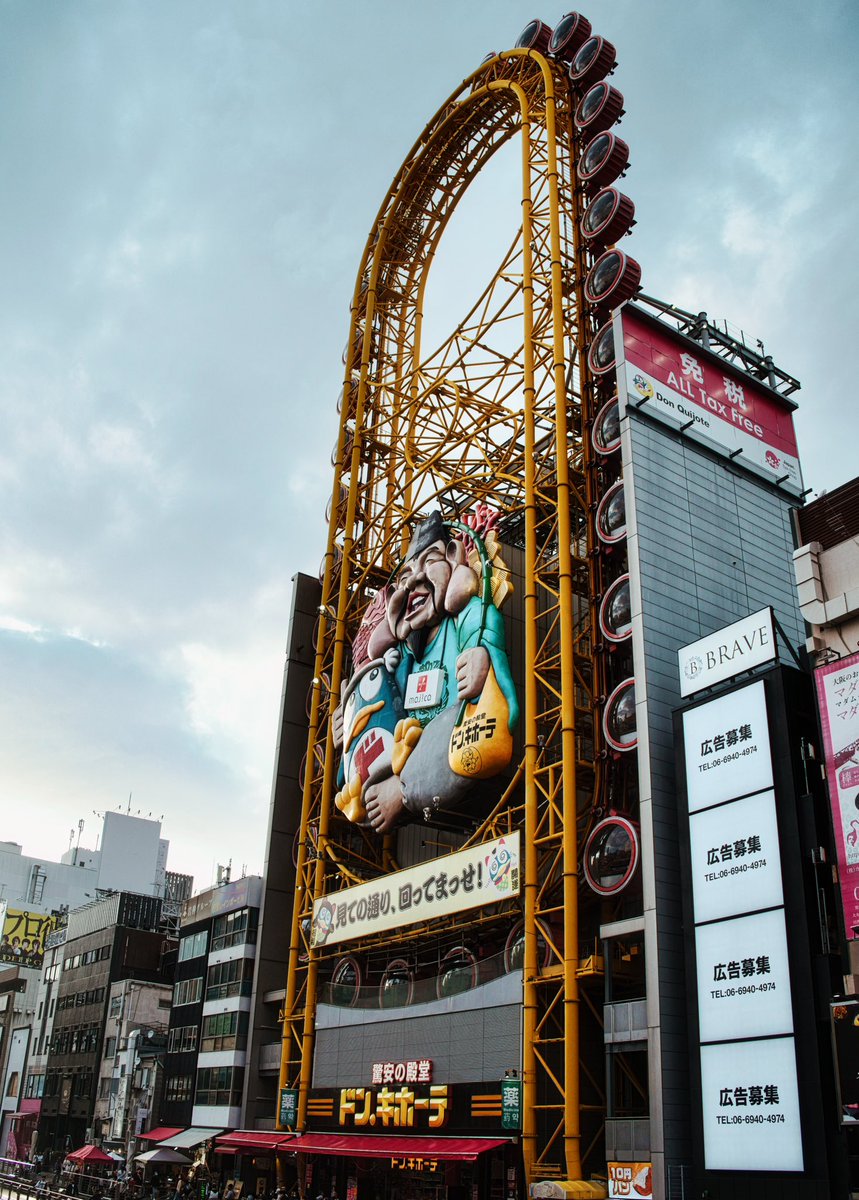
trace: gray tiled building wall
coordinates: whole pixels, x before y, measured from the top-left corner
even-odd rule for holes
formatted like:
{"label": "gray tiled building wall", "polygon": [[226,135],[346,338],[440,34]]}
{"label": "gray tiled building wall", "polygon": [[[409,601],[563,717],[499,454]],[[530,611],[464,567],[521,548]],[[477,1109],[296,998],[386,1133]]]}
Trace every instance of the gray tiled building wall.
{"label": "gray tiled building wall", "polygon": [[519,1065],[520,1009],[519,1004],[467,1011],[406,1017],[398,1020],[352,1024],[317,1030],[313,1080],[313,1087],[342,1087],[370,1081],[374,1062],[428,1058],[433,1061],[434,1077],[451,1084],[501,1080],[506,1070]]}
{"label": "gray tiled building wall", "polygon": [[[694,984],[685,975],[676,808],[672,710],[680,705],[677,649],[769,604],[795,650],[805,639],[792,573],[793,538],[790,514],[794,501],[641,414],[631,411],[625,423],[623,449],[633,610],[640,614],[634,641],[642,804],[642,841],[651,845],[650,861],[643,864],[645,906],[650,905],[648,945],[648,989],[658,989],[658,1014],[650,995],[652,1113],[661,1108],[661,1133],[653,1143],[666,1166],[691,1160],[686,988]],[[644,831],[646,809],[650,833]]]}

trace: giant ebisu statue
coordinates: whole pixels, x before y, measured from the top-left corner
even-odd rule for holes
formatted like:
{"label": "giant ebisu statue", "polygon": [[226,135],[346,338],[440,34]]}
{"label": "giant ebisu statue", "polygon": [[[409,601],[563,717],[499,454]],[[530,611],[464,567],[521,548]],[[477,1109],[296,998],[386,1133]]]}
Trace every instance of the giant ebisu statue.
{"label": "giant ebisu statue", "polygon": [[492,528],[497,516],[481,505],[469,524],[445,522],[437,510],[415,524],[405,557],[388,584],[367,609],[352,649],[353,673],[343,687],[341,702],[334,719],[334,738],[342,753],[337,806],[351,821],[366,823],[381,834],[408,820],[430,821],[467,804],[475,782],[499,774],[510,762],[519,707],[508,660],[501,604],[512,589]]}

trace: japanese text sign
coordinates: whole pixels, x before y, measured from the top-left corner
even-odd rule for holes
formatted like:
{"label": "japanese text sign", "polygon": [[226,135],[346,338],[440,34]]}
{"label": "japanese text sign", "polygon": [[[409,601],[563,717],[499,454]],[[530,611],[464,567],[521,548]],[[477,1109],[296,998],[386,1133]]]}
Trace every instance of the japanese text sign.
{"label": "japanese text sign", "polygon": [[792,405],[764,386],[660,322],[649,319],[627,307],[619,315],[615,330],[619,384],[620,401],[643,407],[654,418],[675,428],[685,427],[691,435],[797,495],[803,490],[792,413]]}
{"label": "japanese text sign", "polygon": [[773,777],[764,683],[757,682],[690,710],[683,715],[688,806],[692,812],[772,786]]}
{"label": "japanese text sign", "polygon": [[859,771],[859,652],[815,669],[815,674],[823,735],[825,760],[836,847],[845,931],[849,940],[855,937],[854,928],[859,926]]}
{"label": "japanese text sign", "polygon": [[324,897],[314,904],[311,938],[312,947],[333,944],[510,899],[520,894],[521,878],[519,832],[511,834]]}

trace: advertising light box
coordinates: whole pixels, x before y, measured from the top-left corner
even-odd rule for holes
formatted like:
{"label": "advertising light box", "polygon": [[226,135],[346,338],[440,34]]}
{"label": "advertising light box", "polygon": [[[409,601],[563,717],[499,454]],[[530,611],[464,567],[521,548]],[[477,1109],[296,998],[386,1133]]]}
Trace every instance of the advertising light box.
{"label": "advertising light box", "polygon": [[503,901],[519,895],[521,885],[520,836],[518,831],[510,834],[329,895],[315,902],[311,930],[311,946],[331,945],[385,930],[393,929]]}
{"label": "advertising light box", "polygon": [[699,1035],[702,1043],[736,1038],[739,1031],[748,1038],[793,1033],[793,1022],[787,944],[783,909],[774,910],[698,926],[695,933],[698,989]]}
{"label": "advertising light box", "polygon": [[651,417],[673,428],[684,428],[686,433],[797,495],[803,491],[791,404],[756,381],[659,322],[650,320],[629,307],[622,309],[615,323],[618,369],[621,403],[644,407]]}
{"label": "advertising light box", "polygon": [[681,696],[686,697],[777,658],[773,611],[769,606],[682,648],[678,652]]}
{"label": "advertising light box", "polygon": [[773,777],[764,683],[758,681],[693,709],[683,714],[689,813],[772,786]]}
{"label": "advertising light box", "polygon": [[758,1171],[802,1171],[804,1166],[797,1080],[794,1037],[779,1038],[700,1046],[702,1088],[705,1168],[709,1170]]}
{"label": "advertising light box", "polygon": [[690,848],[695,922],[701,923],[777,906],[784,902],[774,792],[771,790],[691,815],[690,820]]}

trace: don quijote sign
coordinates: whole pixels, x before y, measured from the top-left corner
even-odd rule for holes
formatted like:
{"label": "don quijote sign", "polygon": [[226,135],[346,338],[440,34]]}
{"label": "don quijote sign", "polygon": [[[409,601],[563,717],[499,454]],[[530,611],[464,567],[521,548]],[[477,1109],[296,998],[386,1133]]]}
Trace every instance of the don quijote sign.
{"label": "don quijote sign", "polygon": [[678,654],[681,696],[686,697],[738,675],[745,671],[777,659],[773,610],[769,606],[680,649]]}

